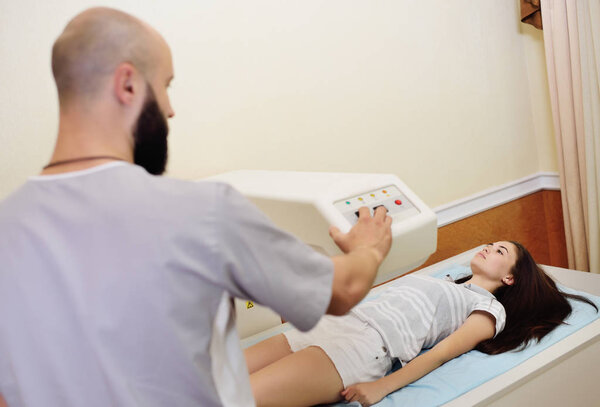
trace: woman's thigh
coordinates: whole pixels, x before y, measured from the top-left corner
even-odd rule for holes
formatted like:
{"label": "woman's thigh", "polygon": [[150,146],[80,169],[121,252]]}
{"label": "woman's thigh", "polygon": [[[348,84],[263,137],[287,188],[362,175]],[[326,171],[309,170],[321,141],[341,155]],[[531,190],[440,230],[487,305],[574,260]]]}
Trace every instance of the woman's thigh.
{"label": "woman's thigh", "polygon": [[249,373],[251,374],[280,359],[291,354],[292,352],[287,340],[283,334],[279,334],[258,343],[248,348],[244,351]]}
{"label": "woman's thigh", "polygon": [[332,403],[340,400],[340,393],[343,389],[342,381],[334,365],[325,352],[320,347],[312,346],[289,355],[257,371],[250,376],[250,380],[255,399],[258,407],[275,406],[279,407],[308,406],[324,403]]}

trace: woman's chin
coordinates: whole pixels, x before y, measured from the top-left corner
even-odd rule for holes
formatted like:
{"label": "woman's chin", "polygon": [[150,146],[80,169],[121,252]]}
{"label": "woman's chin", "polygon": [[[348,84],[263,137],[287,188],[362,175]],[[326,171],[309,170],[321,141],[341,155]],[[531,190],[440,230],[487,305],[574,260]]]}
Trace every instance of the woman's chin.
{"label": "woman's chin", "polygon": [[479,265],[481,264],[480,261],[484,259],[479,256],[476,256],[472,258],[470,262],[470,266],[473,273],[473,274],[480,269]]}

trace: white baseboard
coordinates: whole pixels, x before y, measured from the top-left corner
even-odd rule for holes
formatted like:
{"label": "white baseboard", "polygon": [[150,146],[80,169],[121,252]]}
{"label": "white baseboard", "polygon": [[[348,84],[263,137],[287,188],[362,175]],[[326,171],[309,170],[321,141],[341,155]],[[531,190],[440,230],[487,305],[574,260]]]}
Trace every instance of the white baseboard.
{"label": "white baseboard", "polygon": [[438,227],[446,225],[495,207],[522,197],[541,190],[560,190],[560,182],[558,173],[548,172],[540,172],[515,181],[485,190],[473,195],[433,208],[438,218]]}

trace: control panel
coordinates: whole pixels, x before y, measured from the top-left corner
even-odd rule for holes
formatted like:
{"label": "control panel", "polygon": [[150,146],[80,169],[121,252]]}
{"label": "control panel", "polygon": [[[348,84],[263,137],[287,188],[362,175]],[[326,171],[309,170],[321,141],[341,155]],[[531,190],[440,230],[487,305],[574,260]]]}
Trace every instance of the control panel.
{"label": "control panel", "polygon": [[358,219],[358,211],[360,207],[366,206],[370,208],[372,216],[376,207],[383,206],[387,209],[387,214],[396,222],[420,213],[419,209],[394,185],[389,186],[372,190],[334,202],[334,206],[352,225],[356,223]]}

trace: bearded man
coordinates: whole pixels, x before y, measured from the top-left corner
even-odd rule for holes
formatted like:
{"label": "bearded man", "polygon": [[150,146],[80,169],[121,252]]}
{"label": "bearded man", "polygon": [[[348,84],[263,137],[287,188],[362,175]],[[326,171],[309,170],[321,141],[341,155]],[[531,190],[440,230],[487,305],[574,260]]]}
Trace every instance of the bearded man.
{"label": "bearded man", "polygon": [[366,294],[391,243],[390,220],[381,210],[371,217],[367,208],[361,208],[361,219],[347,235],[334,228],[330,234],[346,254],[330,258],[322,255],[278,228],[237,192],[225,184],[177,180],[162,176],[167,162],[167,119],[174,117],[167,90],[174,74],[170,48],[160,34],[147,24],[130,15],[114,9],[96,8],[84,11],[71,20],[55,42],[52,52],[52,68],[58,92],[60,119],[55,149],[44,169],[0,203],[0,406],[179,406],[254,406],[245,362],[235,329],[230,297],[237,296],[269,306],[303,331],[312,328],[324,313],[343,315]]}

